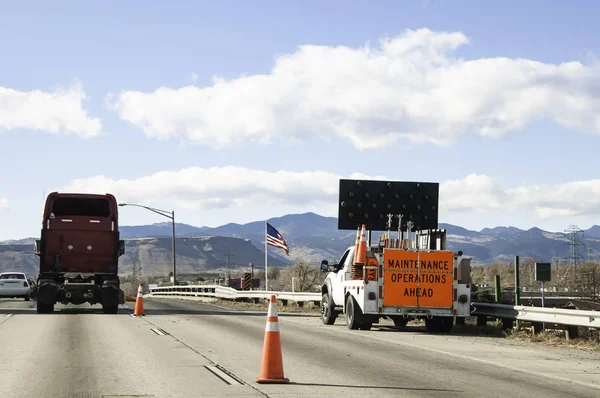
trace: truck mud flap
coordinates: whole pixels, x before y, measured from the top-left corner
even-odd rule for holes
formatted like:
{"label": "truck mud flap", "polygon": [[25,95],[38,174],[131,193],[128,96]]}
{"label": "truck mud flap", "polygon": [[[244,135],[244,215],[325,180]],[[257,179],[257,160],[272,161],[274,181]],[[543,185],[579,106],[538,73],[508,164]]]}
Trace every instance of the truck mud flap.
{"label": "truck mud flap", "polygon": [[37,301],[41,303],[48,304],[54,304],[58,295],[59,289],[59,285],[53,281],[41,281],[38,287],[37,296]]}
{"label": "truck mud flap", "polygon": [[121,299],[124,303],[124,295],[122,299],[121,296],[122,290],[114,285],[108,285],[104,284],[100,289],[101,293],[101,303],[105,306],[118,306],[118,304],[122,304]]}

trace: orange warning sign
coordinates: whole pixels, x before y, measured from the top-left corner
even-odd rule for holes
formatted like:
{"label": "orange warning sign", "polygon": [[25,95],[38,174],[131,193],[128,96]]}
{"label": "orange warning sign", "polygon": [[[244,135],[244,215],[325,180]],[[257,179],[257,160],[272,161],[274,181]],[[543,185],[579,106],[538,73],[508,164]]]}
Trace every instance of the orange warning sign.
{"label": "orange warning sign", "polygon": [[412,252],[396,249],[384,249],[384,306],[424,307],[451,308],[453,299],[453,255],[452,251],[430,252]]}

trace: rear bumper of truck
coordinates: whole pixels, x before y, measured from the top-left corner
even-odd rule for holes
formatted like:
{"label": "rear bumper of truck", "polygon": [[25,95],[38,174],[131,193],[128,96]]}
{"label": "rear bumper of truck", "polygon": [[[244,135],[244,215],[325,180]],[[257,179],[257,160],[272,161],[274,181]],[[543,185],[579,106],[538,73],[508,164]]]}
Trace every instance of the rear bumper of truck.
{"label": "rear bumper of truck", "polygon": [[395,307],[383,307],[382,311],[370,312],[368,311],[364,314],[371,315],[387,316],[420,317],[451,317],[458,316],[454,314],[452,309],[444,308],[417,308]]}
{"label": "rear bumper of truck", "polygon": [[90,282],[66,282],[62,283],[52,279],[40,280],[38,291],[38,301],[50,304],[58,303],[79,305],[85,303],[95,304],[99,303],[110,306],[118,306],[118,304],[124,304],[125,300],[124,292],[120,288],[118,282],[109,280],[100,285]]}

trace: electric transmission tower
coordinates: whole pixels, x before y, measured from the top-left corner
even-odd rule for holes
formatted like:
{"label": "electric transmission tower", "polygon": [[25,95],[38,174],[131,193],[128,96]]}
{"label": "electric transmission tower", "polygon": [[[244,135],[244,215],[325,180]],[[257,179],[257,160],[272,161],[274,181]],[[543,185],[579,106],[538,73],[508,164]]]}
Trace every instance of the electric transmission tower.
{"label": "electric transmission tower", "polygon": [[574,225],[570,225],[568,229],[564,231],[567,234],[568,242],[564,244],[567,245],[569,249],[568,264],[575,267],[585,261],[584,252],[585,254],[585,245],[583,242],[583,231]]}

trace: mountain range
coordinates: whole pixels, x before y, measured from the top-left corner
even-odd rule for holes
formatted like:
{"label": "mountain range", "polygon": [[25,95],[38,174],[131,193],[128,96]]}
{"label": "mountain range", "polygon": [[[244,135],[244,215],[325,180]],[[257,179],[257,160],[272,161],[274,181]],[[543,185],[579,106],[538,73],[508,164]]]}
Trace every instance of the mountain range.
{"label": "mountain range", "polygon": [[[180,223],[176,224],[176,248],[178,273],[195,273],[199,271],[245,267],[251,263],[258,267],[264,267],[264,253],[265,221],[258,221],[245,224],[231,223],[216,227],[199,227]],[[438,227],[447,230],[447,248],[456,251],[460,250],[473,257],[472,264],[489,264],[499,261],[513,261],[515,255],[535,258],[541,261],[552,261],[558,258],[562,259],[570,255],[569,243],[571,238],[568,234],[545,231],[535,227],[527,230],[509,226],[503,227],[487,228],[477,231],[450,224],[440,223]],[[280,249],[269,246],[268,265],[289,265],[301,260],[317,264],[323,259],[338,258],[347,247],[354,244],[356,231],[337,230],[337,217],[324,217],[314,213],[288,215],[269,219],[269,223],[277,229],[286,240],[290,248],[289,257]],[[171,257],[171,223],[159,223],[150,225],[120,226],[121,238],[126,240],[126,254],[121,258],[120,268],[123,273],[131,272],[134,266],[143,273],[154,274],[165,274],[170,271]],[[38,258],[33,255],[33,238],[0,242],[0,271],[17,268],[32,274],[36,273]],[[600,226],[596,225],[576,236],[583,245],[578,246],[581,261],[600,257]],[[379,238],[380,233],[373,233],[373,241]]]}

